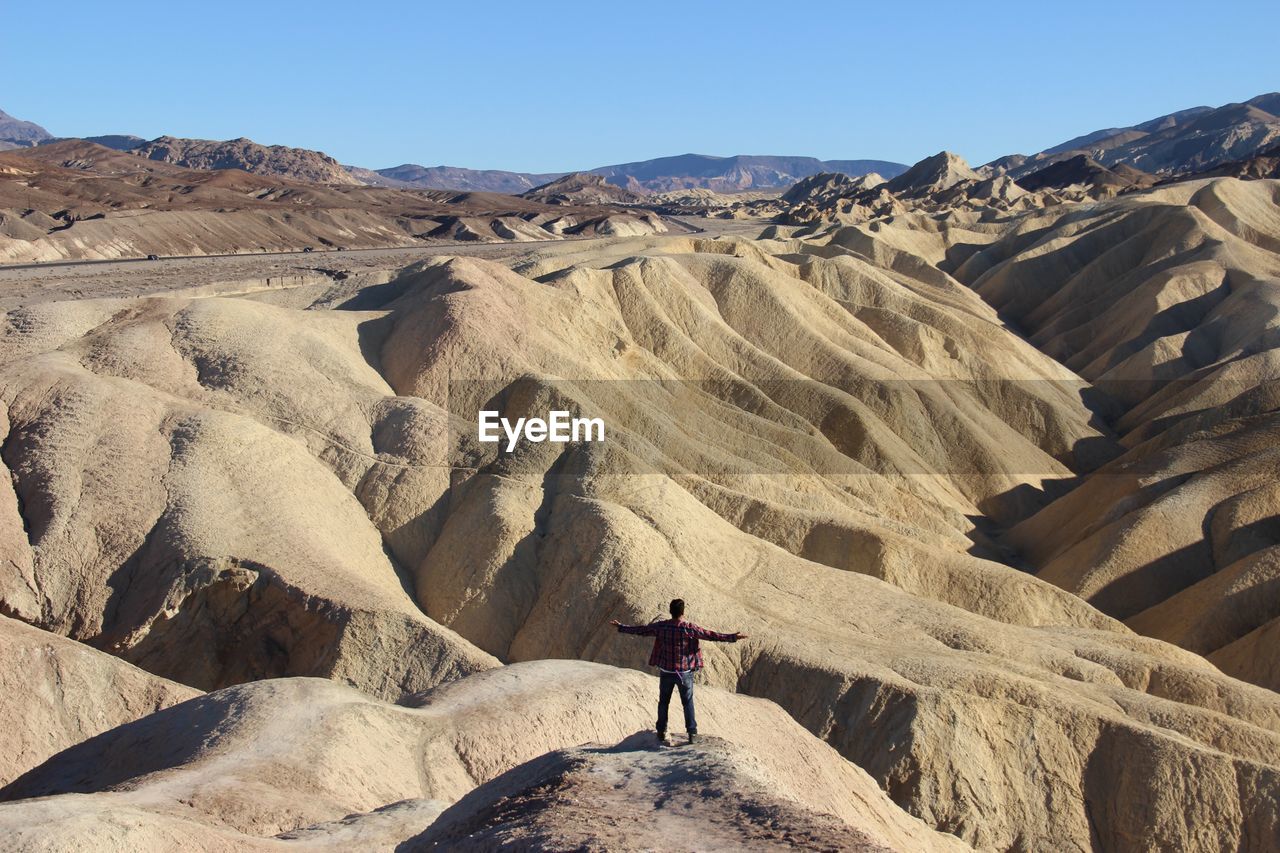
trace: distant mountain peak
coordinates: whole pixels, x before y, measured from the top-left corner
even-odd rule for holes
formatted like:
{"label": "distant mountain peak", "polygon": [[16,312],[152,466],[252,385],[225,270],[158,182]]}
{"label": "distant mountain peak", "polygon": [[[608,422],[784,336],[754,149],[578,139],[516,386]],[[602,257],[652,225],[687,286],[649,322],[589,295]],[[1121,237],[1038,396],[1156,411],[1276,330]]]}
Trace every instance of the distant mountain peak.
{"label": "distant mountain peak", "polygon": [[6,142],[16,146],[30,146],[53,138],[52,134],[40,126],[32,122],[18,119],[0,110],[0,142]]}

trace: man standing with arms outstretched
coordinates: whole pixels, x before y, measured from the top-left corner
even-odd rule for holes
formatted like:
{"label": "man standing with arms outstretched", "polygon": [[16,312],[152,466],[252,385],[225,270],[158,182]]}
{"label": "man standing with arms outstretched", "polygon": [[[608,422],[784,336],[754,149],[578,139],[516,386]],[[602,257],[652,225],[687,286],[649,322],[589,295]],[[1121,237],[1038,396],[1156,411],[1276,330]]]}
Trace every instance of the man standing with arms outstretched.
{"label": "man standing with arms outstretched", "polygon": [[679,691],[689,743],[694,743],[697,731],[693,692],[695,672],[704,667],[699,641],[735,642],[747,637],[741,633],[721,633],[708,630],[683,619],[685,604],[681,598],[670,602],[671,619],[638,626],[625,625],[616,620],[610,621],[621,633],[656,637],[648,663],[659,669],[660,681],[658,716],[656,726],[658,743],[665,745],[669,703],[673,689]]}

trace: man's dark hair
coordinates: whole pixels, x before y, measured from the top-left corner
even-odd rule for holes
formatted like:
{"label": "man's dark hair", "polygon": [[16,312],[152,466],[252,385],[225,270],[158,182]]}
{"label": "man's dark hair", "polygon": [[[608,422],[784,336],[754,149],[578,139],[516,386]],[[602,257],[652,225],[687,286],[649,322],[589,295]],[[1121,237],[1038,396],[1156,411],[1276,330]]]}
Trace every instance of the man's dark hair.
{"label": "man's dark hair", "polygon": [[675,618],[680,618],[685,613],[685,603],[683,599],[675,599],[671,601],[669,609],[672,617]]}

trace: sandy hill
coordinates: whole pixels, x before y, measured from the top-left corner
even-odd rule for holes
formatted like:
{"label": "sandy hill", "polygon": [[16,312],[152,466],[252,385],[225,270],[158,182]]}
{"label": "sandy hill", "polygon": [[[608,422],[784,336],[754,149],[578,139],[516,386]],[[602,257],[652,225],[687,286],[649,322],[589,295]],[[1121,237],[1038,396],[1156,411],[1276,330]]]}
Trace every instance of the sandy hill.
{"label": "sandy hill", "polygon": [[278,145],[264,146],[245,138],[223,141],[190,139],[163,136],[129,149],[136,156],[193,169],[236,169],[255,174],[276,176],[297,180],[342,185],[360,184],[337,161],[321,152]]}
{"label": "sandy hill", "polygon": [[1275,182],[1220,180],[1177,183],[1135,197],[1135,203],[1100,207],[1084,221],[1069,211],[1036,216],[962,266],[958,274],[1029,333],[1033,342],[1093,383],[1105,396],[1124,454],[1007,535],[1047,580],[1073,591],[1145,634],[1167,639],[1206,656],[1228,672],[1275,689],[1280,679],[1270,657],[1259,653],[1280,624],[1271,588],[1277,539],[1271,457],[1275,426],[1271,372],[1280,290]]}
{"label": "sandy hill", "polygon": [[522,198],[553,204],[633,204],[642,201],[645,196],[607,183],[603,176],[585,173],[573,173],[521,193]]}
{"label": "sandy hill", "polygon": [[883,176],[873,172],[856,178],[840,173],[820,173],[798,182],[783,193],[780,200],[787,204],[822,204],[837,198],[855,194],[880,185],[885,182]]}
{"label": "sandy hill", "polygon": [[[757,201],[745,206],[755,215],[771,217],[774,223],[811,228],[860,224],[912,213],[928,213],[940,216],[958,214],[1000,218],[1061,203],[1112,194],[1117,191],[1109,185],[1103,190],[1091,183],[1066,182],[1063,189],[1047,186],[1032,192],[1019,185],[1008,174],[987,166],[975,172],[963,159],[946,151],[920,161],[888,182],[875,173],[853,179],[840,175],[817,175],[799,182],[779,197]],[[1114,177],[1114,183],[1138,179]]]}
{"label": "sandy hill", "polygon": [[0,616],[0,689],[22,707],[13,709],[0,733],[0,787],[58,753],[100,733],[198,695],[200,691],[150,675],[118,659],[52,633],[45,632],[5,616]]}
{"label": "sandy hill", "polygon": [[[11,842],[44,844],[43,849],[168,849],[177,837],[205,849],[273,850],[364,847],[418,849],[452,841],[467,827],[485,828],[472,847],[490,850],[495,843],[582,839],[601,815],[611,814],[614,850],[680,845],[704,834],[725,847],[782,848],[788,838],[861,843],[864,849],[961,850],[958,840],[930,829],[895,806],[870,777],[806,731],[773,703],[711,689],[702,692],[705,717],[721,736],[696,746],[659,751],[650,746],[648,702],[657,680],[634,672],[577,661],[547,661],[511,666],[470,677],[392,705],[322,679],[276,679],[211,693],[113,729],[57,756],[0,791],[0,826]],[[689,797],[694,809],[665,816],[660,802]],[[552,794],[557,809],[527,800]],[[45,797],[31,803],[12,801],[33,795]]]}
{"label": "sandy hill", "polygon": [[[570,176],[528,199],[486,191],[325,184],[233,169],[192,169],[72,139],[0,153],[0,258],[65,258],[308,245],[458,245],[363,276],[305,275],[271,285],[178,286],[131,299],[103,295],[127,274],[90,265],[59,269],[77,288],[40,292],[38,271],[14,269],[0,342],[0,655],[8,729],[0,739],[0,832],[13,847],[59,850],[593,847],[664,850],[692,837],[716,849],[1273,850],[1280,814],[1280,524],[1280,181],[1267,179],[1273,95],[1244,104],[1191,110],[1072,141],[1076,148],[974,168],[944,151],[883,182],[827,169],[795,179],[793,158],[703,158],[610,176]],[[647,622],[678,594],[696,622],[751,638],[704,648],[701,745],[661,751],[646,744],[654,689],[644,642],[616,633],[608,621]],[[662,194],[660,206],[758,218],[759,229],[673,235],[650,209],[578,203],[684,173],[692,183],[793,179],[789,191],[732,195],[699,184]],[[605,420],[607,441],[500,447],[475,438],[481,408],[519,419],[563,408]],[[1137,153],[1187,164],[1230,155],[1229,177],[1177,177],[1150,187]],[[529,244],[494,255],[465,244],[499,240]]]}
{"label": "sandy hill", "polygon": [[979,177],[961,157],[945,151],[917,163],[901,174],[889,180],[885,186],[891,192],[901,195],[919,195],[947,189],[963,181],[978,181]]}
{"label": "sandy hill", "polygon": [[[645,731],[614,746],[585,746],[554,752],[512,770],[478,788],[408,843],[409,849],[488,850],[514,848],[563,850],[599,848],[621,851],[696,848],[702,850],[843,850],[887,853],[899,847],[875,829],[859,827],[780,795],[783,785],[758,770],[753,752],[714,736],[682,749],[652,749],[652,736]],[[948,846],[942,839],[916,838],[910,847],[964,847],[957,841]]]}

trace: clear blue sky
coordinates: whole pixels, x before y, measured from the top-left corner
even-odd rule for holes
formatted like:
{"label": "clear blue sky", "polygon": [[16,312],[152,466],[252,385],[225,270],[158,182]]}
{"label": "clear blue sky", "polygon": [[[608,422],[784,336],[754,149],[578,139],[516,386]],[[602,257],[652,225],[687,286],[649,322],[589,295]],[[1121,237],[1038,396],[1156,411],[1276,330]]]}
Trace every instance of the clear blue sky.
{"label": "clear blue sky", "polygon": [[911,162],[946,148],[978,164],[1009,152],[1032,152],[1100,127],[1128,124],[1184,107],[1242,100],[1280,87],[1280,2],[929,3],[781,2],[458,2],[274,2],[105,2],[0,2],[0,108],[64,136],[116,133],[250,139],[324,150],[345,163],[381,168],[408,162],[555,172],[687,152],[815,155],[824,159],[875,158]]}

